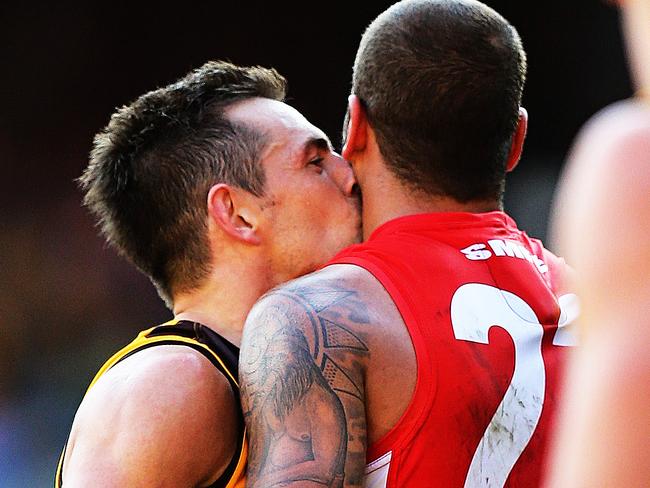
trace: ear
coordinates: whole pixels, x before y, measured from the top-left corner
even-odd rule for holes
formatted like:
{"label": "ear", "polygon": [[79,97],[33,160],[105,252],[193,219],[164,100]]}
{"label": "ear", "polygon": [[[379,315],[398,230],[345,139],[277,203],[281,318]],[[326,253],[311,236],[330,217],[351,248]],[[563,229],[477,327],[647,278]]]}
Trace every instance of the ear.
{"label": "ear", "polygon": [[207,199],[207,208],[210,219],[224,232],[231,237],[241,242],[253,245],[259,245],[261,241],[257,231],[257,221],[256,214],[253,208],[251,195],[244,190],[234,188],[226,184],[221,183],[210,187]]}
{"label": "ear", "polygon": [[517,165],[520,159],[523,149],[524,142],[527,132],[528,118],[528,114],[525,108],[521,107],[519,109],[519,117],[517,127],[513,136],[510,151],[506,165],[506,172],[511,172]]}
{"label": "ear", "polygon": [[345,143],[342,152],[343,158],[349,161],[352,161],[356,152],[365,150],[367,139],[367,129],[368,129],[366,112],[359,98],[355,95],[350,95],[348,99],[348,104],[347,125]]}

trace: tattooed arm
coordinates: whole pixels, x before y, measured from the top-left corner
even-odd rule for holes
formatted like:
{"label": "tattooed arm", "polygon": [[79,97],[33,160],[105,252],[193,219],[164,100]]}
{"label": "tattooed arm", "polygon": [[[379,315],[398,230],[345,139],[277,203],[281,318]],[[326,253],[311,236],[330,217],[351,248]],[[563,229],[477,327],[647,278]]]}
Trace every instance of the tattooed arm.
{"label": "tattooed arm", "polygon": [[366,432],[364,400],[364,383],[365,365],[369,352],[363,339],[368,321],[365,306],[354,291],[342,287],[334,280],[318,280],[312,277],[288,285],[264,297],[252,310],[247,321],[242,342],[240,368],[243,406],[251,445],[248,472],[248,486],[257,487],[290,486],[294,487],[360,487],[365,464]]}

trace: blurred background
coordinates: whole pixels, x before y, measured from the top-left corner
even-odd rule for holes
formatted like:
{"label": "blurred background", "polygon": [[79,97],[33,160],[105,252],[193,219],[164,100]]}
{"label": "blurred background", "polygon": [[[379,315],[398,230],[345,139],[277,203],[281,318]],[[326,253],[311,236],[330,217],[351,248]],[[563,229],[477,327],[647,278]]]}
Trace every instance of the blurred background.
{"label": "blurred background", "polygon": [[[0,195],[0,487],[52,487],[56,462],[85,388],[103,362],[142,329],[171,318],[147,279],[115,255],[98,236],[91,219],[80,204],[81,196],[74,181],[85,167],[93,135],[105,125],[115,108],[129,102],[146,91],[171,82],[210,59],[227,59],[235,63],[273,66],[289,79],[289,102],[329,134],[335,145],[339,140],[355,51],[363,30],[371,20],[393,2],[302,2],[297,9],[289,2],[175,2],[168,5],[117,1],[66,3],[1,2],[0,9],[0,165],[2,180]],[[557,179],[579,127],[602,106],[632,95],[615,9],[598,0],[486,1],[517,26],[528,54],[529,72],[524,101],[531,119],[523,160],[508,182],[506,208],[532,237],[546,238],[549,209]]]}

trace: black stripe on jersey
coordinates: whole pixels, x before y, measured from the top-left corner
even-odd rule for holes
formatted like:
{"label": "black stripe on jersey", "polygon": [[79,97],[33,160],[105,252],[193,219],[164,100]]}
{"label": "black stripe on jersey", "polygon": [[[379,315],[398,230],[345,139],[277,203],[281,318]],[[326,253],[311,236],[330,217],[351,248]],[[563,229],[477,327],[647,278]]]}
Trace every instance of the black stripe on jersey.
{"label": "black stripe on jersey", "polygon": [[197,322],[181,321],[174,325],[162,325],[154,328],[146,337],[155,337],[169,335],[176,335],[195,340],[210,347],[223,362],[235,379],[238,377],[239,348],[222,337],[211,329]]}

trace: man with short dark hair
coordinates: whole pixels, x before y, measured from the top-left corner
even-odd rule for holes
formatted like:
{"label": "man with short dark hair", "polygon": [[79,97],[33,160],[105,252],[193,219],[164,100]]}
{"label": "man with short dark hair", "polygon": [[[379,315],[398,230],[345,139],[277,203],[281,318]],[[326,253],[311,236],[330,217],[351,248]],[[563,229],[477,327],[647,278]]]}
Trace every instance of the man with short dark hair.
{"label": "man with short dark hair", "polygon": [[480,2],[469,0],[405,0],[392,6],[373,21],[364,34],[355,61],[343,155],[351,162],[362,192],[364,243],[344,250],[322,270],[279,287],[259,300],[247,318],[241,352],[242,401],[251,441],[249,486],[419,487],[538,486],[550,427],[554,420],[559,377],[572,337],[566,329],[574,310],[574,297],[564,291],[565,264],[520,230],[501,207],[505,176],[519,161],[527,125],[527,114],[520,106],[525,74],[525,57],[517,31],[501,16]]}
{"label": "man with short dark hair", "polygon": [[237,379],[238,346],[245,317],[255,300],[275,285],[315,269],[343,247],[359,240],[360,222],[354,179],[349,164],[332,151],[328,137],[283,101],[287,83],[276,71],[257,67],[239,67],[225,62],[210,62],[171,85],[146,94],[115,113],[107,127],[96,136],[90,162],[81,179],[86,204],[97,217],[107,240],[151,279],[175,315],[171,322],[143,331],[133,342],[114,355],[97,374],[80,406],[57,471],[57,486],[74,487],[104,486],[243,487],[246,450]]}

